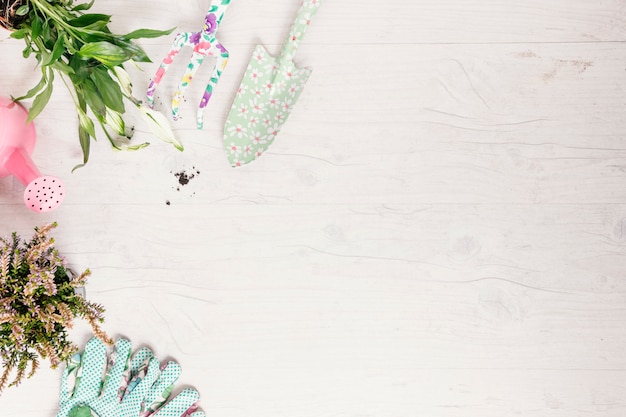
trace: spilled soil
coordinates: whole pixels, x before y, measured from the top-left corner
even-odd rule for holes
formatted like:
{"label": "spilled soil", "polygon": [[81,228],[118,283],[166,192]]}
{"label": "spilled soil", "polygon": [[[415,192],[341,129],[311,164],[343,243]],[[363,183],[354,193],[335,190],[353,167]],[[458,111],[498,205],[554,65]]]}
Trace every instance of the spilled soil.
{"label": "spilled soil", "polygon": [[[176,171],[177,172],[171,171],[170,172],[174,176],[176,180],[178,185],[175,187],[176,191],[181,191],[181,188],[186,186],[195,178],[200,174],[200,170],[193,166],[191,169]],[[165,203],[167,206],[171,205],[171,201],[166,199]],[[194,191],[191,196],[196,195]]]}

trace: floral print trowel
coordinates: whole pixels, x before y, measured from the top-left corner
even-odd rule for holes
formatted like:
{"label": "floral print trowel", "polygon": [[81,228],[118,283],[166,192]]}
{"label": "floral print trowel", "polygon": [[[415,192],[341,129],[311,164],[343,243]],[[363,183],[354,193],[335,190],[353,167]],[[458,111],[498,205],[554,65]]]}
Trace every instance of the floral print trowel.
{"label": "floral print trowel", "polygon": [[163,60],[154,78],[149,84],[147,92],[147,102],[150,107],[154,107],[154,94],[165,73],[175,57],[183,47],[188,46],[193,47],[193,53],[182,80],[172,100],[172,113],[175,121],[179,116],[179,106],[184,94],[197,70],[207,56],[214,56],[216,60],[211,76],[199,105],[197,116],[197,129],[203,129],[203,112],[210,99],[228,60],[229,53],[218,41],[215,34],[231,0],[212,0],[209,10],[205,17],[203,28],[200,32],[182,32],[177,35],[168,54]]}
{"label": "floral print trowel", "polygon": [[256,46],[235,98],[224,128],[224,145],[228,160],[234,168],[249,163],[261,156],[273,142],[289,115],[312,71],[309,67],[298,69],[292,61],[313,16],[320,6],[320,0],[303,0],[280,55],[273,58],[261,44]]}

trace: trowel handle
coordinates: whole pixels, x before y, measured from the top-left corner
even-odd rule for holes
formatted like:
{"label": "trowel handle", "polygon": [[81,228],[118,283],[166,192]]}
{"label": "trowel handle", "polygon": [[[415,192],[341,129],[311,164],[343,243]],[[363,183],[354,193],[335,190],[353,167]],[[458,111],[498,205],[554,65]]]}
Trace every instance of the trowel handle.
{"label": "trowel handle", "polygon": [[302,0],[295,20],[281,52],[279,62],[284,63],[292,61],[308,27],[309,27],[310,21],[320,7],[321,0]]}

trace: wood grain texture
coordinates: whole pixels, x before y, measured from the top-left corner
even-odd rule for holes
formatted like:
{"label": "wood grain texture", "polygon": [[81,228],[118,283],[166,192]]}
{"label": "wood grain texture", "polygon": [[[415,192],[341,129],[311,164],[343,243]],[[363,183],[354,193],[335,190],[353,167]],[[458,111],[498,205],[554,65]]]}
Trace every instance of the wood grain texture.
{"label": "wood grain texture", "polygon": [[[626,411],[626,118],[626,5],[621,1],[529,1],[517,4],[498,0],[400,2],[372,3],[325,0],[297,57],[299,65],[311,65],[315,70],[287,124],[270,151],[253,165],[235,170],[228,167],[221,142],[223,122],[254,45],[261,42],[277,54],[298,2],[279,0],[262,2],[239,0],[231,5],[220,31],[232,58],[205,115],[205,129],[195,130],[195,109],[209,72],[202,68],[181,107],[182,119],[172,125],[187,149],[181,153],[151,137],[132,112],[128,116],[138,130],[133,141],[151,141],[151,146],[137,153],[114,153],[103,140],[95,144],[89,166],[69,174],[80,158],[71,101],[60,83],[50,105],[37,120],[39,139],[34,157],[42,172],[63,177],[69,194],[61,209],[41,216],[27,212],[21,202],[22,185],[12,178],[0,179],[0,224],[4,235],[14,230],[27,236],[36,224],[57,220],[56,244],[76,269],[91,268],[88,297],[107,306],[107,331],[153,348],[160,357],[177,359],[183,366],[181,383],[199,388],[205,413],[224,417],[263,416],[393,417],[402,416],[524,417],[623,416]],[[98,11],[116,13],[112,24],[121,31],[141,27],[195,29],[208,1],[169,2],[107,0],[96,5]],[[0,397],[1,417],[54,417],[60,371],[47,370]],[[21,62],[21,44],[5,39],[0,42],[5,58],[0,95],[21,94],[37,81],[32,62]],[[141,42],[156,62],[131,71],[135,87],[142,92],[171,39],[150,39]],[[157,107],[165,112],[185,66],[182,56],[171,68],[157,93]],[[71,332],[79,344],[88,340],[88,330],[81,325]],[[179,184],[177,173],[195,174],[188,184]]]}

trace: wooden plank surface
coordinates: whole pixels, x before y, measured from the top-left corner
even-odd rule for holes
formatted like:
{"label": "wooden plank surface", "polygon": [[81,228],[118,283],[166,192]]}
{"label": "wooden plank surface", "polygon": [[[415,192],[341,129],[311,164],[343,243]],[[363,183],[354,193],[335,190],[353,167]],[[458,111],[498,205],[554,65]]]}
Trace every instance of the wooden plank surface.
{"label": "wooden plank surface", "polygon": [[[182,384],[198,387],[207,416],[391,417],[404,416],[591,416],[622,417],[626,411],[626,118],[626,4],[617,0],[590,2],[556,0],[513,3],[501,0],[390,2],[324,1],[297,60],[315,70],[281,135],[265,157],[237,171],[228,166],[222,147],[222,125],[254,45],[261,42],[276,54],[298,3],[294,0],[238,1],[230,7],[220,31],[232,58],[205,116],[205,130],[195,130],[193,115],[210,68],[201,69],[181,108],[183,118],[172,125],[187,149],[181,153],[151,137],[132,112],[128,116],[138,129],[133,141],[150,141],[150,147],[136,153],[112,152],[104,139],[95,144],[88,167],[69,173],[80,158],[72,101],[59,83],[50,105],[36,121],[40,140],[33,156],[41,171],[64,178],[69,194],[63,206],[51,214],[30,214],[21,203],[22,184],[11,178],[0,179],[0,225],[5,235],[14,230],[27,236],[35,225],[57,220],[56,245],[75,268],[93,270],[86,294],[107,308],[106,330],[183,364]],[[109,1],[96,4],[97,11],[115,14],[113,25],[121,31],[142,27],[195,29],[209,2]],[[34,378],[0,396],[0,417],[55,417],[60,371],[44,369]],[[4,38],[0,43],[5,58],[0,95],[20,95],[38,80],[33,62],[21,60],[21,43]],[[185,64],[181,55],[158,90],[157,107],[166,112]],[[144,90],[158,63],[130,70],[137,91]],[[170,38],[141,41],[156,63],[168,48]],[[79,344],[89,339],[88,330],[82,325],[71,332]],[[186,185],[177,180],[180,173],[195,175]]]}

